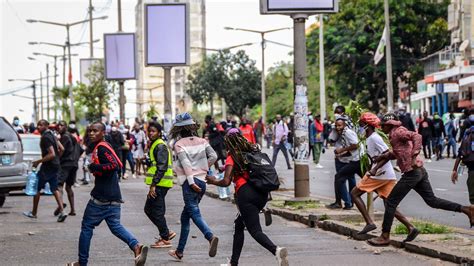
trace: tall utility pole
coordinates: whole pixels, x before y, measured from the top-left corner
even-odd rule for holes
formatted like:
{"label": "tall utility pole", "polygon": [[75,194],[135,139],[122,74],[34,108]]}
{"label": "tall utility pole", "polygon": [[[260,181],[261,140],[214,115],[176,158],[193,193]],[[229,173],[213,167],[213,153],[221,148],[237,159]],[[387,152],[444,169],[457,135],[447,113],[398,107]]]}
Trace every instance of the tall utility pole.
{"label": "tall utility pole", "polygon": [[46,115],[48,122],[50,119],[50,107],[49,90],[49,64],[46,64],[46,94],[47,100],[46,98],[47,103],[47,107],[46,109],[47,111]]}
{"label": "tall utility pole", "polygon": [[389,112],[393,111],[394,107],[393,90],[392,67],[391,49],[390,30],[389,6],[389,4],[388,0],[384,0],[384,15],[385,19],[386,39],[386,65],[387,87],[387,107]]}
{"label": "tall utility pole", "polygon": [[326,109],[326,97],[325,82],[325,78],[324,47],[324,39],[323,14],[320,14],[319,17],[319,53],[320,61],[319,59],[320,67],[320,113],[322,121],[327,118]]}
{"label": "tall utility pole", "polygon": [[244,31],[249,32],[256,33],[260,34],[261,38],[261,43],[262,63],[261,84],[261,97],[262,115],[262,119],[265,124],[266,118],[266,95],[265,74],[265,53],[266,43],[265,34],[278,31],[292,29],[290,28],[281,28],[264,31],[260,31],[256,30],[239,28],[228,27],[224,27],[224,29],[229,30]]}
{"label": "tall utility pole", "polygon": [[[308,137],[308,120],[306,112],[308,108],[307,101],[307,90],[306,67],[306,47],[305,24],[308,15],[300,14],[292,16],[294,23],[294,106],[295,122],[293,128],[291,129],[294,133],[294,142],[296,149],[294,173],[295,179],[295,198],[304,198],[309,197],[310,190],[308,157],[306,153],[309,148]],[[302,147],[303,154],[299,154],[300,147]]]}
{"label": "tall utility pole", "polygon": [[89,0],[89,10],[88,8],[89,15],[89,19],[90,37],[90,58],[93,58],[93,11],[94,9],[92,5],[92,0]]}
{"label": "tall utility pole", "polygon": [[42,72],[40,72],[40,118],[43,119],[44,119],[43,108],[44,110],[44,105],[43,88],[43,84],[42,79],[43,81]]}
{"label": "tall utility pole", "polygon": [[[122,80],[120,81],[119,82],[119,108],[120,118],[121,122],[125,122],[125,104],[124,81]],[[118,0],[118,32],[122,32],[122,24],[121,5],[121,0]]]}

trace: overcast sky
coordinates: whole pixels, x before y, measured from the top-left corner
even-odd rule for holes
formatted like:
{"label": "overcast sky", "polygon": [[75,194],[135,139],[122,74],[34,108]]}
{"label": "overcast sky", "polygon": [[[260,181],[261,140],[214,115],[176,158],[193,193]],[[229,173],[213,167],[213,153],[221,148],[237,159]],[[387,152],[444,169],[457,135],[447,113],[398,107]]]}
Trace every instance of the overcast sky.
{"label": "overcast sky", "polygon": [[[26,87],[30,83],[22,82],[7,82],[11,78],[23,78],[30,79],[39,78],[41,70],[45,73],[46,63],[52,63],[52,59],[44,57],[37,57],[39,61],[31,61],[26,58],[34,52],[39,52],[53,54],[62,54],[62,49],[58,47],[40,46],[30,46],[28,42],[39,41],[63,44],[67,33],[64,28],[55,26],[36,23],[31,25],[25,21],[29,18],[61,22],[72,22],[87,19],[88,0],[35,1],[15,0],[1,0],[0,33],[1,37],[0,48],[1,53],[0,78],[0,92],[16,88]],[[260,35],[251,33],[223,30],[224,26],[236,27],[263,30],[292,26],[292,20],[286,16],[275,15],[263,16],[259,14],[259,5],[258,0],[206,0],[207,14],[207,48],[221,48],[248,42],[255,42],[255,44],[244,49],[256,61],[259,70],[261,63]],[[103,34],[117,31],[117,0],[92,0],[95,7],[94,16],[108,15],[108,20],[99,20],[94,22],[94,39],[102,39],[99,43],[95,44],[94,56],[103,58]],[[0,96],[0,116],[4,116],[11,121],[14,115],[19,115],[21,122],[30,122],[33,110],[32,100],[11,96]],[[266,65],[267,69],[279,61],[289,61],[293,59],[288,54],[292,49],[268,43],[266,51]],[[122,0],[123,32],[135,32],[135,0]],[[71,43],[85,42],[89,40],[89,28],[88,23],[71,27]],[[73,77],[75,81],[79,78],[79,58],[89,58],[89,50],[88,45],[72,49],[72,53],[79,53],[78,57],[73,57]],[[267,38],[274,41],[291,45],[293,41],[292,31],[288,30],[269,34]],[[135,115],[135,106],[128,103],[126,109],[127,117]],[[58,62],[59,73],[58,84],[62,84],[62,63]],[[32,93],[30,88],[16,94],[31,97]],[[127,99],[134,99],[134,92],[127,91]],[[126,87],[134,87],[134,81],[126,81]],[[115,107],[112,117],[118,116],[118,108]],[[50,65],[50,76],[54,68]],[[307,25],[315,19],[311,17]],[[52,86],[52,78],[49,85]]]}

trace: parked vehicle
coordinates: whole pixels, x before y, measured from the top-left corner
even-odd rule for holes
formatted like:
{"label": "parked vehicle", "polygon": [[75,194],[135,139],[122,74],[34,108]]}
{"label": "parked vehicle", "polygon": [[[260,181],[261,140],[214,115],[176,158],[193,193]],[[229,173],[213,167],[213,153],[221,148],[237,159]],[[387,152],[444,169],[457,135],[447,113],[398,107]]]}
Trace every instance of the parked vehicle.
{"label": "parked vehicle", "polygon": [[41,159],[41,155],[40,142],[41,137],[40,135],[28,134],[20,134],[20,138],[23,146],[23,160],[28,166],[28,172],[29,174],[32,170],[32,162],[36,160]]}
{"label": "parked vehicle", "polygon": [[24,189],[27,181],[27,164],[23,162],[23,149],[20,137],[16,132],[8,121],[4,117],[0,117],[0,207],[2,207],[5,201],[6,195],[11,191]]}

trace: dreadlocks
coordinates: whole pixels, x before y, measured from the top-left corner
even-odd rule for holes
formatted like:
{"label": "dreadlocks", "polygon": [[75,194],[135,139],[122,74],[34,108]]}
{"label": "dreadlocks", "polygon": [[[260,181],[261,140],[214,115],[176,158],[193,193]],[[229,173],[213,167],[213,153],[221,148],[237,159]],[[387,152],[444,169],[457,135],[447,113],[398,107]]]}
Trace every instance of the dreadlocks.
{"label": "dreadlocks", "polygon": [[229,134],[224,138],[225,144],[227,150],[231,156],[234,162],[234,172],[238,174],[242,173],[245,169],[245,160],[244,153],[246,153],[259,150],[258,146],[250,143],[239,133]]}
{"label": "dreadlocks", "polygon": [[197,131],[200,127],[200,125],[196,123],[196,124],[181,126],[173,126],[170,131],[169,134],[172,140],[173,139],[177,140],[180,138],[195,136],[197,137],[198,135]]}

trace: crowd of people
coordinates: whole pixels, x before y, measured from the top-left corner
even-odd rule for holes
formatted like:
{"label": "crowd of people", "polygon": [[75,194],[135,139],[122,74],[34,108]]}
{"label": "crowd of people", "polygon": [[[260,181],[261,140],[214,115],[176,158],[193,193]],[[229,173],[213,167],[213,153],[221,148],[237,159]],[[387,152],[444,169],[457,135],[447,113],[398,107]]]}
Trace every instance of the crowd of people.
{"label": "crowd of people", "polygon": [[[269,198],[268,193],[255,188],[249,181],[249,171],[244,154],[261,151],[264,138],[273,150],[272,162],[274,167],[279,151],[283,153],[288,169],[292,169],[293,116],[285,119],[280,115],[276,116],[274,122],[267,125],[260,119],[253,123],[248,118],[241,118],[239,125],[230,115],[226,121],[216,122],[212,116],[207,116],[202,127],[187,112],[176,116],[170,132],[165,133],[160,123],[155,118],[145,123],[137,119],[133,128],[116,121],[110,123],[96,122],[89,125],[81,138],[75,123],[39,121],[37,125],[21,126],[16,116],[12,124],[19,133],[41,134],[40,143],[42,158],[33,162],[33,167],[40,166],[38,192],[48,183],[58,205],[54,213],[58,222],[64,222],[67,217],[76,215],[73,189],[81,158],[84,171],[83,184],[88,184],[94,176],[94,183],[89,201],[83,215],[79,245],[78,261],[69,265],[88,265],[89,250],[94,228],[105,220],[111,232],[128,245],[133,252],[136,265],[144,265],[149,248],[171,248],[173,240],[178,234],[169,228],[165,217],[167,192],[174,186],[172,179],[176,176],[182,191],[184,206],[181,214],[178,246],[168,254],[178,260],[183,259],[191,221],[196,224],[209,244],[209,257],[215,257],[218,247],[219,239],[201,215],[199,204],[206,190],[206,183],[224,187],[234,183],[238,214],[234,223],[233,248],[229,265],[237,265],[242,251],[245,227],[256,241],[276,257],[278,265],[288,265],[287,249],[274,244],[261,228],[259,214],[264,208]],[[464,213],[469,219],[471,227],[474,223],[474,206],[465,206],[435,197],[423,164],[431,160],[431,147],[437,160],[443,159],[444,144],[453,150],[453,156],[456,160],[451,178],[453,183],[457,181],[461,163],[468,168],[468,187],[470,202],[474,203],[474,111],[466,112],[458,119],[451,113],[445,123],[436,113],[431,120],[426,112],[414,122],[404,110],[383,115],[364,113],[354,122],[345,112],[344,106],[337,106],[334,111],[334,124],[318,115],[309,115],[308,134],[314,164],[317,169],[323,168],[319,161],[320,156],[330,145],[334,147],[336,174],[334,180],[335,202],[326,206],[332,209],[351,209],[356,206],[367,224],[359,233],[364,234],[377,229],[361,197],[365,193],[376,192],[385,202],[385,211],[381,236],[368,241],[371,245],[380,246],[389,245],[392,222],[395,217],[408,228],[406,242],[413,241],[419,232],[402,213],[396,207],[413,188],[430,207]],[[126,165],[128,161],[133,179],[144,174],[144,181],[149,187],[143,211],[157,229],[160,237],[150,246],[142,244],[119,222],[122,199],[119,182],[128,178]],[[39,193],[34,197],[32,210],[23,214],[29,218],[36,219],[40,197]],[[366,154],[371,162],[366,171],[362,172],[361,159]],[[63,188],[67,194],[70,210],[69,214],[64,214],[68,204],[63,203]],[[210,172],[211,167],[223,174],[224,178],[218,179]],[[395,170],[401,171],[401,179],[397,182]],[[423,161],[420,155],[422,148],[425,156]],[[388,135],[388,143],[381,135]],[[396,166],[392,165],[391,160],[396,160]],[[356,175],[362,178],[356,183]]]}

